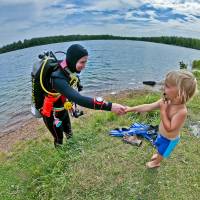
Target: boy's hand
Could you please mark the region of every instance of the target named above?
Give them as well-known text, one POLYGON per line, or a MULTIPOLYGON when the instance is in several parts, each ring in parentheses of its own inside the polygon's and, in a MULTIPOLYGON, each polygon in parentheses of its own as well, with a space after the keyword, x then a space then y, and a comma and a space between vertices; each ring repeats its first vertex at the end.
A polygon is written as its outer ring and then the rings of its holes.
POLYGON ((126 106, 125 107, 125 113, 132 111, 131 108, 132 107, 126 106))
POLYGON ((163 100, 161 101, 160 102, 160 108, 161 112, 162 112, 166 111, 168 106, 171 102, 168 100, 163 100))

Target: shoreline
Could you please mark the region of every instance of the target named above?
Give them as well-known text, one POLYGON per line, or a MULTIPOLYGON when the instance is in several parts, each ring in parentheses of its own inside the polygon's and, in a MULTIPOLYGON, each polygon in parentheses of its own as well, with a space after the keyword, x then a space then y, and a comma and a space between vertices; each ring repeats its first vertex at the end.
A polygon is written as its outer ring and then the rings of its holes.
MULTIPOLYGON (((0 152, 6 153, 11 151, 13 146, 18 142, 32 139, 39 137, 38 133, 37 132, 38 126, 46 127, 45 126, 42 119, 43 118, 38 119, 33 117, 30 119, 29 119, 21 125, 20 125, 13 130, 6 132, 0 132, 0 152)), ((118 91, 111 93, 107 91, 103 91, 98 95, 102 95, 105 99, 115 98, 121 98, 126 97, 130 94, 140 95, 141 94, 158 91, 159 90, 152 87, 144 87, 143 89, 133 90, 128 89, 126 90, 118 91)), ((85 110, 83 109, 85 108, 81 107, 82 110, 85 110)))

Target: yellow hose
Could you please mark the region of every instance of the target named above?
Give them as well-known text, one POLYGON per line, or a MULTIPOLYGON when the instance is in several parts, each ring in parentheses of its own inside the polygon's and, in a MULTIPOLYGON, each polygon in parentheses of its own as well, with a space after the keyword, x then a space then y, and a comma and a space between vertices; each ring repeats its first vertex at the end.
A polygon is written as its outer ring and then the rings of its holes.
POLYGON ((46 93, 51 95, 54 96, 58 96, 61 94, 59 93, 54 93, 50 92, 47 90, 46 89, 43 84, 42 77, 44 69, 44 68, 46 64, 49 59, 48 57, 46 58, 45 59, 42 65, 40 75, 40 83, 42 88, 46 93))

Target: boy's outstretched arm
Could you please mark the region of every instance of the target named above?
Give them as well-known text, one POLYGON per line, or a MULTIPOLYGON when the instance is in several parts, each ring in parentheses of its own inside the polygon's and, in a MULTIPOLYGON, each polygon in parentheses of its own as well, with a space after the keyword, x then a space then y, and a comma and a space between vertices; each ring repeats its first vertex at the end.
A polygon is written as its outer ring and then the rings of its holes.
POLYGON ((150 104, 144 104, 132 107, 126 107, 128 108, 124 111, 127 112, 146 112, 160 108, 160 103, 161 99, 155 102, 150 104))
POLYGON ((161 102, 160 107, 160 116, 164 127, 166 131, 170 132, 175 130, 181 128, 182 124, 183 125, 187 115, 187 110, 185 109, 183 109, 179 111, 170 119, 167 114, 167 107, 168 103, 166 102, 161 102))

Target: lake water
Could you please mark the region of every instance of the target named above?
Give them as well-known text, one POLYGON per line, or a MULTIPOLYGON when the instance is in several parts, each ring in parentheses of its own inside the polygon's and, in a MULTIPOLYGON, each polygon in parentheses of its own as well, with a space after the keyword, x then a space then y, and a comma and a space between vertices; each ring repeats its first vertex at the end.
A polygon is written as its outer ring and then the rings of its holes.
MULTIPOLYGON (((98 41, 84 41, 60 43, 40 46, 11 52, 4 54, 0 54, 0 64, 1 68, 0 73, 0 89, 1 93, 0 98, 0 132, 3 133, 22 124, 28 119, 32 117, 30 112, 31 92, 31 75, 32 64, 36 61, 39 54, 45 51, 65 51, 72 44, 77 43, 81 44, 89 50, 89 60, 86 68, 81 75, 81 78, 84 89, 83 94, 92 96, 105 91, 114 92, 126 89, 143 88, 142 81, 148 80, 161 81, 168 70, 178 69, 180 60, 189 65, 195 59, 200 59, 200 51, 186 48, 147 42, 122 40, 100 40, 98 41)), ((64 55, 60 54, 59 53, 58 58, 62 59, 64 55)))

